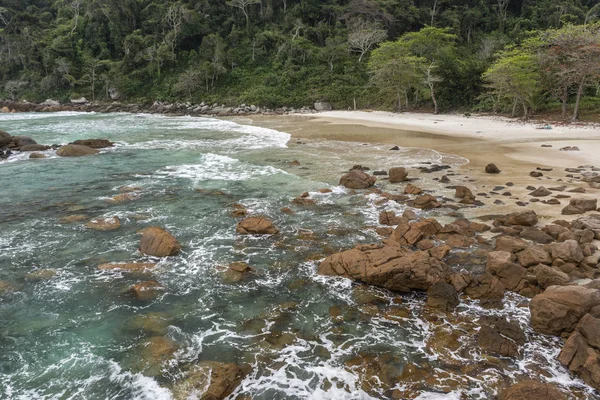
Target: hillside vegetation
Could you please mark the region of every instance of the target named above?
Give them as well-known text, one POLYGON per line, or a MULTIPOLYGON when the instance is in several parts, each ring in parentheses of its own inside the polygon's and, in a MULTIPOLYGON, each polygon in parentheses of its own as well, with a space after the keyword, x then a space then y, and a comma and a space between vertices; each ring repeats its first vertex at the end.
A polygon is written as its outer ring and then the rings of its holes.
POLYGON ((212 102, 269 106, 305 106, 317 101, 330 101, 335 108, 367 108, 496 111, 526 117, 533 113, 555 112, 567 119, 576 119, 580 115, 590 117, 600 109, 600 32, 599 24, 600 6, 596 0, 306 0, 191 0, 169 1, 147 0, 3 0, 0 6, 0 98, 38 100, 54 97, 63 101, 83 96, 94 101, 123 100, 133 102, 169 101, 212 102))

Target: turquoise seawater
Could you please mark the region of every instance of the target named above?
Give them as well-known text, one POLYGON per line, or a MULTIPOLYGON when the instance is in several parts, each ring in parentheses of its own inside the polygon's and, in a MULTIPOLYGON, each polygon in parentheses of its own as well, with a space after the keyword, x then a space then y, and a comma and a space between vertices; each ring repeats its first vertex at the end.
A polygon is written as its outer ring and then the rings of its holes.
MULTIPOLYGON (((29 160, 24 152, 0 164, 0 282, 0 399, 171 399, 172 389, 198 361, 207 360, 248 364, 252 368, 231 398, 243 394, 255 399, 364 399, 393 397, 389 382, 364 384, 365 369, 355 359, 369 355, 386 355, 384 364, 401 373, 408 365, 423 365, 458 384, 435 378, 423 382, 395 381, 396 393, 414 393, 410 398, 429 399, 489 398, 494 392, 494 382, 541 370, 565 387, 582 387, 552 360, 559 348, 557 341, 537 336, 528 329, 530 342, 521 361, 508 363, 507 372, 490 367, 468 377, 455 365, 445 365, 427 343, 439 325, 421 318, 423 295, 414 294, 401 297, 382 291, 357 287, 344 280, 316 275, 318 260, 329 253, 380 240, 374 229, 379 211, 385 209, 404 210, 402 205, 381 204, 377 195, 354 194, 336 185, 340 175, 356 163, 383 169, 441 161, 460 166, 465 160, 425 149, 406 149, 388 153, 385 146, 319 141, 297 143, 286 133, 250 125, 250 121, 152 115, 58 113, 0 115, 0 128, 14 135, 27 135, 44 144, 61 144, 84 138, 108 138, 117 144, 97 155, 79 158, 62 158, 46 150, 47 159, 29 160), (159 260, 139 254, 139 229, 157 225, 166 228, 182 243, 181 254, 159 260), (277 236, 241 237, 234 232, 238 220, 231 215, 233 203, 243 204, 251 215, 267 215, 281 231, 277 236), (60 219, 75 214, 93 218, 119 216, 122 226, 113 232, 88 230, 82 222, 63 224, 60 219), (158 268, 144 275, 97 270, 105 262, 158 261, 158 268), (154 300, 140 301, 125 294, 130 285, 155 278, 166 289, 154 300), (155 337, 167 338, 176 350, 155 364, 148 360, 142 344, 155 337), (237 283, 223 278, 223 267, 235 261, 247 262, 257 273, 237 283), (123 187, 136 187, 135 200, 114 204, 107 200, 121 192, 123 187), (293 206, 290 201, 307 190, 318 205, 310 207, 293 206), (55 271, 53 276, 31 276, 42 269, 55 271), (280 212, 282 206, 294 209, 293 216, 280 212), (322 188, 331 188, 332 193, 318 193, 322 188)), ((457 312, 471 320, 485 313, 503 313, 527 326, 527 308, 517 306, 523 299, 509 297, 504 311, 483 310, 470 303, 463 303, 457 312)), ((456 355, 458 364, 481 362, 482 355, 474 350, 456 355)))

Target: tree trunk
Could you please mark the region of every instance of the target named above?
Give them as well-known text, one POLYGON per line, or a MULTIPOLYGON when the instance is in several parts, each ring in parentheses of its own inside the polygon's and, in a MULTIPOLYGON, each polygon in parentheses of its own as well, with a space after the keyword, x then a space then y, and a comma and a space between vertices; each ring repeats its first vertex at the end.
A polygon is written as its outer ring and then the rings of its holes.
POLYGON ((406 91, 404 92, 405 98, 405 103, 407 110, 409 107, 409 102, 408 95, 408 91, 406 91))
POLYGON ((527 105, 525 101, 522 101, 523 111, 524 111, 523 118, 524 120, 528 120, 528 109, 527 105))
POLYGON ((431 95, 431 96, 434 106, 434 114, 437 115, 438 113, 438 106, 435 95, 433 82, 429 84, 431 95))
POLYGON ((583 93, 585 78, 582 78, 577 93, 576 100, 572 121, 573 122, 577 121, 579 116, 579 112, 580 100, 583 93))
POLYGON ((359 63, 361 62, 362 58, 366 52, 367 51, 362 51, 359 57, 359 63))
POLYGON ((561 97, 562 107, 562 119, 565 120, 567 119, 567 111, 568 93, 568 89, 566 85, 563 89, 563 93, 561 97))
POLYGON ((511 113, 511 118, 515 118, 516 108, 518 104, 518 100, 516 98, 513 103, 513 105, 511 113))
POLYGON ((397 92, 398 109, 398 112, 401 112, 402 108, 401 97, 401 93, 399 92, 397 92))

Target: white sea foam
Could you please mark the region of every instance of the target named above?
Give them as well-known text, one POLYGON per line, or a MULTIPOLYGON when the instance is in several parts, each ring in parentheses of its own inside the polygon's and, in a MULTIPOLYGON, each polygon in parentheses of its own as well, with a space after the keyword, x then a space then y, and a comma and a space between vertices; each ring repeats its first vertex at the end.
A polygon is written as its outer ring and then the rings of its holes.
POLYGON ((217 181, 242 181, 261 178, 266 176, 278 174, 289 175, 285 171, 269 166, 261 166, 248 164, 236 159, 227 156, 208 153, 201 156, 198 164, 193 164, 167 167, 157 172, 154 176, 158 178, 164 177, 169 178, 187 178, 197 183, 204 181, 216 180, 217 181))

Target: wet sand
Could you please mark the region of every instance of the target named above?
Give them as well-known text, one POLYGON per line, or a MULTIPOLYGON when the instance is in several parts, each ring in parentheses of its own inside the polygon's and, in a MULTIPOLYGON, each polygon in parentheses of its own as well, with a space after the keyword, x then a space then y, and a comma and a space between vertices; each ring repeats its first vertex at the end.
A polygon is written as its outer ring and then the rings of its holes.
MULTIPOLYGON (((493 206, 493 213, 506 213, 525 209, 533 209, 543 218, 557 218, 569 199, 560 199, 561 205, 547 205, 540 202, 531 202, 530 190, 526 186, 547 187, 567 186, 564 193, 556 192, 552 195, 567 195, 580 198, 596 198, 600 196, 600 190, 588 188, 588 184, 566 176, 565 168, 574 168, 585 165, 600 166, 600 129, 594 126, 554 127, 550 130, 539 129, 539 124, 517 122, 503 118, 489 117, 465 117, 457 115, 410 114, 397 114, 378 112, 327 112, 311 115, 265 116, 251 117, 254 124, 290 133, 294 142, 310 140, 331 140, 393 145, 434 149, 439 152, 453 154, 466 158, 469 162, 458 170, 450 185, 465 185, 475 193, 489 193, 494 187, 505 186, 503 190, 496 190, 498 195, 490 194, 488 198, 477 196, 485 203, 491 205, 494 200, 500 200, 505 204, 493 206), (499 174, 487 174, 484 170, 488 163, 494 163, 503 171, 499 174), (541 171, 545 175, 538 178, 528 175, 537 168, 552 168, 552 171, 541 171), (586 188, 586 194, 574 194, 565 192, 578 187, 586 188), (559 151, 564 146, 578 146, 581 151, 559 151), (527 206, 518 206, 516 202, 525 202, 527 206), (510 191, 511 196, 501 195, 510 191), (551 146, 542 148, 542 144, 551 146), (515 186, 506 186, 511 182, 515 186)), ((473 217, 492 212, 488 206, 465 213, 473 217)), ((568 220, 574 217, 560 217, 568 220)))

